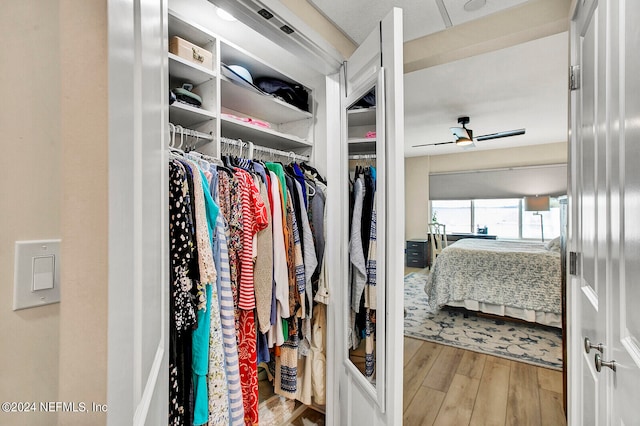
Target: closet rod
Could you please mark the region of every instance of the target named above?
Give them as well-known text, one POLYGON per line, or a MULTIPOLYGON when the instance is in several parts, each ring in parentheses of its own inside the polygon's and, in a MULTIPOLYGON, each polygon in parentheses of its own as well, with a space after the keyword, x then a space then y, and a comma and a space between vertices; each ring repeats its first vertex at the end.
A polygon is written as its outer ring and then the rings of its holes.
POLYGON ((211 141, 214 139, 213 135, 197 131, 192 129, 186 128, 180 125, 174 125, 173 123, 169 123, 169 127, 170 133, 172 133, 174 137, 178 134, 186 136, 194 137, 200 139, 211 141))
POLYGON ((373 159, 377 159, 376 154, 358 154, 356 155, 349 155, 348 159, 351 160, 373 159))
POLYGON ((203 159, 211 162, 218 163, 220 162, 220 159, 194 150, 189 152, 188 155, 194 155, 199 157, 203 159))
POLYGON ((228 145, 240 146, 242 147, 246 145, 247 143, 240 140, 232 139, 224 137, 221 137, 220 140, 223 143, 230 144, 228 145))
POLYGON ((267 153, 272 154, 283 157, 286 157, 290 159, 301 161, 309 161, 309 156, 300 155, 293 152, 292 151, 288 152, 270 148, 257 145, 252 146, 256 150, 267 153))
POLYGON ((266 153, 288 158, 293 160, 302 161, 309 161, 309 156, 300 155, 295 153, 291 151, 289 152, 266 147, 260 145, 256 145, 251 142, 245 142, 241 140, 232 139, 221 137, 220 140, 224 143, 243 147, 248 145, 249 149, 249 157, 253 160, 253 153, 255 150, 266 153))

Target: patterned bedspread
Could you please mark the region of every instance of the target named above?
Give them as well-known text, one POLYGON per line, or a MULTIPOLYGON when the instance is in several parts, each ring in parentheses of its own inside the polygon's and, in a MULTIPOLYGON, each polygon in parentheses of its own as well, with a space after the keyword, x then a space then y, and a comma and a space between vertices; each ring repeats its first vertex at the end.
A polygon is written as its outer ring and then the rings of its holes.
POLYGON ((559 253, 545 249, 544 243, 521 242, 477 239, 462 239, 448 246, 437 258, 425 286, 431 311, 434 312, 450 301, 470 300, 544 312, 561 314, 561 269, 559 253))

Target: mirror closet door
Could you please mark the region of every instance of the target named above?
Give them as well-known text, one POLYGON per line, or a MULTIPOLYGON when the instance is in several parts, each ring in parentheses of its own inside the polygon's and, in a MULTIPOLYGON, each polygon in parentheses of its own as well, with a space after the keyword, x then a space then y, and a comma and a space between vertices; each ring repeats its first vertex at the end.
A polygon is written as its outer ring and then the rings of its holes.
POLYGON ((384 230, 384 191, 377 190, 384 187, 384 133, 381 100, 383 79, 381 70, 362 86, 362 90, 355 90, 346 103, 346 124, 348 159, 348 190, 349 198, 348 221, 348 251, 349 255, 346 318, 348 330, 348 367, 361 384, 375 400, 382 401, 384 392, 385 317, 384 312, 385 301, 384 264, 384 230))

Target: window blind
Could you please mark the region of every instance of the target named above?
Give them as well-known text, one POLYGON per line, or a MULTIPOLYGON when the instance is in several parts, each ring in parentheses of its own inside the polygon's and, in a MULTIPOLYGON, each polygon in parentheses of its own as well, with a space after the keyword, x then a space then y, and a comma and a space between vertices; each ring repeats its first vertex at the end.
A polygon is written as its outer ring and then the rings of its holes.
POLYGON ((501 198, 517 198, 526 196, 539 195, 559 196, 567 193, 567 164, 555 164, 553 165, 533 166, 458 172, 437 173, 429 175, 429 199, 436 200, 482 199, 501 198))

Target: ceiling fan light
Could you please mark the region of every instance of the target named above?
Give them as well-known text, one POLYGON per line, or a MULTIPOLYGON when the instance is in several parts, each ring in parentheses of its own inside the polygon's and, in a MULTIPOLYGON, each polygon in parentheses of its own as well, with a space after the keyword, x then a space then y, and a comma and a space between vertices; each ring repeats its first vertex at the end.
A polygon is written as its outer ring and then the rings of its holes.
POLYGON ((462 138, 457 138, 455 142, 457 146, 467 146, 472 144, 473 142, 473 140, 467 137, 460 137, 462 138))

